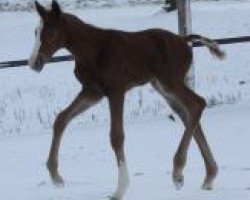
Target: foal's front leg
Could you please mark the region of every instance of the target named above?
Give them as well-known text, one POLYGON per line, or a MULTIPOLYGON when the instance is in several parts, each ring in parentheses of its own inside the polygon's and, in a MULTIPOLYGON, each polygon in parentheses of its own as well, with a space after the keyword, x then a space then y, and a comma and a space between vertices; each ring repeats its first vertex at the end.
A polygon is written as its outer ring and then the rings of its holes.
POLYGON ((59 149, 63 132, 68 124, 73 118, 98 102, 102 97, 102 95, 101 95, 93 89, 89 88, 85 88, 83 92, 82 90, 68 108, 67 106, 65 110, 58 114, 54 124, 54 132, 50 151, 49 156, 47 163, 47 167, 48 169, 53 182, 55 185, 62 186, 64 183, 62 178, 58 172, 58 157, 59 149))
POLYGON ((116 191, 111 198, 111 200, 122 200, 122 199, 126 192, 129 184, 129 178, 124 149, 124 141, 123 120, 123 113, 124 97, 124 94, 110 96, 109 101, 111 117, 111 127, 110 134, 111 144, 115 154, 118 166, 118 185, 116 191))

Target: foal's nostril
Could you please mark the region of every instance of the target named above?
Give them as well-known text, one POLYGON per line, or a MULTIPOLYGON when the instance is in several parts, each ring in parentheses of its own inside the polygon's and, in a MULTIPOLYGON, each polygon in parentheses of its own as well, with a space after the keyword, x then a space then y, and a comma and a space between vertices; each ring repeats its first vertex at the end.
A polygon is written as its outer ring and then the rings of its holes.
POLYGON ((43 64, 43 60, 41 56, 39 56, 36 61, 35 66, 36 64, 36 67, 40 68, 43 64))
POLYGON ((40 72, 42 70, 43 66, 43 62, 40 60, 38 60, 38 61, 34 69, 36 70, 34 71, 40 72))
POLYGON ((40 72, 42 69, 44 64, 44 60, 42 56, 40 55, 35 59, 36 60, 30 63, 32 64, 30 64, 32 69, 38 72, 40 72))

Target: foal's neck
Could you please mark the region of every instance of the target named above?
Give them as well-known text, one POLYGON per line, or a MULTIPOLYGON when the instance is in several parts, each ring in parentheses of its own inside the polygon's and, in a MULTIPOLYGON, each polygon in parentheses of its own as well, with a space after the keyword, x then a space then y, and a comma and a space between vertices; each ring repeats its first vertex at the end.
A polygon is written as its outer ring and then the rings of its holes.
POLYGON ((91 56, 95 53, 101 39, 101 33, 103 30, 101 29, 85 23, 78 18, 74 16, 69 14, 64 14, 65 20, 65 27, 66 37, 65 46, 68 51, 72 53, 75 58, 85 59, 86 57, 91 56))

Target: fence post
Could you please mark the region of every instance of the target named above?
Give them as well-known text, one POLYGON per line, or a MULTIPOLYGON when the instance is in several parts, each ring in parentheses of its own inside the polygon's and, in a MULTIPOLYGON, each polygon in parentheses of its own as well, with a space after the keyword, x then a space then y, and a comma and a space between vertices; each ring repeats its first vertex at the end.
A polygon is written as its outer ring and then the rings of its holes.
MULTIPOLYGON (((179 29, 179 34, 182 35, 188 35, 192 33, 191 15, 190 0, 176 0, 177 2, 178 13, 179 29)), ((187 77, 186 82, 186 83, 191 89, 195 90, 195 69, 194 65, 192 65, 187 77)))

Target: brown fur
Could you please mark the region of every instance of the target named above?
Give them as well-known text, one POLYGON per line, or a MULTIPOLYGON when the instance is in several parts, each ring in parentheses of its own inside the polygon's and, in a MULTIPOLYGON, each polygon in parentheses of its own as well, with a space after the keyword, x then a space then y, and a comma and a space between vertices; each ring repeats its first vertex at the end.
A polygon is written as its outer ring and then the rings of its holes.
MULTIPOLYGON (((207 174, 204 184, 204 189, 210 189, 217 172, 217 166, 214 160, 200 126, 199 121, 203 110, 205 106, 205 100, 186 87, 184 80, 192 61, 192 50, 187 43, 199 39, 205 39, 201 36, 197 36, 182 37, 166 30, 158 29, 150 29, 138 32, 127 32, 119 30, 102 29, 86 23, 71 14, 63 13, 56 1, 53 1, 51 11, 44 11, 40 4, 36 3, 38 11, 44 23, 44 30, 41 37, 42 43, 38 57, 40 60, 32 68, 36 70, 41 70, 43 65, 53 54, 58 49, 64 47, 72 53, 75 59, 75 75, 82 85, 82 90, 69 107, 59 114, 55 122, 53 140, 47 165, 54 183, 62 183, 63 181, 57 170, 58 164, 58 153, 61 139, 64 129, 73 117, 81 113, 98 102, 104 97, 107 97, 109 101, 111 117, 111 129, 110 131, 111 143, 116 155, 118 166, 125 162, 125 156, 123 148, 124 143, 123 122, 123 109, 124 99, 126 92, 134 87, 149 83, 163 96, 173 109, 181 118, 186 128, 184 135, 174 159, 173 181, 178 186, 182 186, 183 182, 183 169, 186 162, 187 151, 193 134, 201 151, 206 164, 207 174)), ((221 57, 222 53, 216 45, 209 45, 213 40, 206 40, 205 44, 216 56, 221 57)), ((124 194, 120 196, 114 195, 113 199, 121 199, 124 194)))

